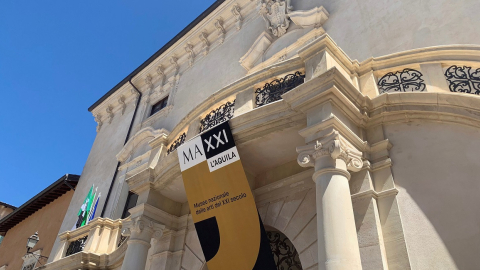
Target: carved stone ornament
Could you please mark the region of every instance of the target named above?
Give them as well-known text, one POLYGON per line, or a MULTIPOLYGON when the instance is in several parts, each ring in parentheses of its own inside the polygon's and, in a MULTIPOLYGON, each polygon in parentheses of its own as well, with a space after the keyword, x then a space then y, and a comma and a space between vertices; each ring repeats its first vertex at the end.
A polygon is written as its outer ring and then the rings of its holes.
POLYGON ((334 159, 340 159, 344 161, 347 166, 347 169, 354 172, 361 170, 363 166, 362 153, 355 148, 336 132, 332 133, 334 134, 328 136, 327 140, 316 141, 314 145, 309 145, 297 148, 297 152, 299 153, 297 160, 298 164, 303 167, 315 167, 315 160, 325 156, 329 156, 334 159))
POLYGON ((119 97, 118 102, 121 106, 122 107, 121 114, 123 115, 125 111, 126 107, 125 101, 125 97, 123 95, 119 97))
POLYGON ((174 71, 174 75, 177 75, 180 67, 177 61, 178 61, 178 58, 174 56, 173 55, 170 59, 170 63, 173 65, 174 71))
POLYGON ((106 109, 106 113, 108 114, 108 122, 110 125, 114 117, 113 108, 110 104, 106 109))
MULTIPOLYGON (((132 240, 132 238, 136 238, 140 237, 143 233, 147 233, 150 237, 155 236, 155 238, 160 238, 163 234, 163 230, 165 229, 165 225, 160 224, 144 216, 140 216, 126 221, 123 224, 122 236, 130 236, 132 240)), ((150 239, 143 239, 148 241, 150 239)))
POLYGON ((207 55, 209 51, 210 43, 208 40, 208 33, 204 30, 200 35, 199 37, 202 41, 204 45, 204 55, 207 55))
POLYGON ((290 5, 290 0, 283 1, 277 0, 259 0, 259 13, 263 18, 265 20, 267 29, 271 31, 274 36, 279 37, 283 36, 287 32, 290 22, 288 14, 292 8, 290 5))
POLYGON ((240 12, 241 10, 240 6, 238 4, 234 4, 231 10, 232 13, 235 17, 236 22, 236 26, 237 30, 240 30, 242 25, 243 19, 243 18, 240 12))
POLYGON ((144 80, 146 85, 150 88, 154 87, 153 86, 152 79, 151 75, 148 74, 145 78, 145 80, 144 80))
POLYGON ((225 39, 225 34, 226 32, 223 26, 223 20, 221 19, 217 19, 214 24, 216 29, 217 29, 217 34, 219 39, 219 43, 222 45, 225 39))
POLYGON ((97 124, 96 131, 99 132, 101 128, 101 127, 103 124, 102 120, 102 116, 101 114, 97 114, 94 118, 94 119, 97 124))
POLYGON ((134 97, 134 101, 133 103, 135 108, 137 106, 137 102, 140 95, 134 88, 131 88, 130 91, 135 98, 134 97))
POLYGON ((194 62, 195 56, 195 54, 193 50, 193 45, 192 45, 188 43, 185 46, 185 51, 189 54, 188 56, 189 62, 189 66, 192 67, 194 62))

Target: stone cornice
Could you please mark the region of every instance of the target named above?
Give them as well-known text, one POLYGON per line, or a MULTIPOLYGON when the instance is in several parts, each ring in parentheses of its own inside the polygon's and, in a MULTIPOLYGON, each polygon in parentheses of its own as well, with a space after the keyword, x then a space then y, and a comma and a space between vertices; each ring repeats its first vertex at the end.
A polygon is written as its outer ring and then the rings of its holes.
POLYGON ((372 57, 361 62, 350 59, 348 55, 337 45, 329 35, 325 33, 313 42, 308 44, 299 50, 298 54, 302 59, 306 60, 317 54, 327 51, 331 53, 338 62, 352 75, 356 75, 361 76, 371 71, 376 71, 384 69, 397 68, 400 66, 413 65, 417 65, 423 63, 443 61, 441 62, 464 63, 476 63, 480 62, 480 45, 451 45, 437 46, 415 49, 378 57, 372 57))
POLYGON ((168 49, 154 61, 137 74, 132 80, 140 88, 144 89, 146 84, 144 80, 148 75, 152 76, 152 81, 154 85, 159 84, 163 75, 170 77, 183 72, 202 59, 207 54, 223 44, 225 40, 238 32, 238 12, 242 18, 242 25, 248 24, 253 19, 257 17, 256 6, 254 2, 246 0, 228 0, 223 3, 214 11, 209 14, 202 22, 198 24, 187 34, 168 49), (157 71, 158 67, 163 67, 162 77, 157 71), (171 58, 175 59, 172 64, 171 58), (231 10, 236 7, 235 12, 231 10), (223 32, 219 34, 219 29, 223 32))
POLYGON ((151 127, 147 127, 139 131, 131 138, 129 140, 124 146, 120 152, 116 156, 118 161, 123 162, 131 155, 134 149, 138 144, 139 143, 146 138, 151 137, 152 137, 152 141, 159 138, 165 138, 165 141, 169 134, 169 132, 168 131, 164 129, 156 130, 151 127))

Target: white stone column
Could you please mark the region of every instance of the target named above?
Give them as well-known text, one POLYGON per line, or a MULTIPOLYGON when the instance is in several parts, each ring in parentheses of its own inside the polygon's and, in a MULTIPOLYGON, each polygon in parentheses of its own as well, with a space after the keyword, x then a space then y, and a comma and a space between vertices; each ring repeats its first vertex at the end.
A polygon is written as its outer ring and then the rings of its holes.
POLYGON ((125 229, 123 235, 130 235, 127 248, 121 269, 124 270, 145 270, 148 255, 148 251, 151 245, 150 244, 152 237, 160 238, 163 233, 165 226, 157 223, 154 221, 146 217, 140 216, 124 223, 125 229))
POLYGON ((345 141, 336 131, 312 145, 303 146, 296 149, 299 154, 298 163, 304 167, 315 167, 315 172, 312 177, 316 184, 317 229, 318 241, 318 259, 319 269, 334 270, 349 270, 362 269, 353 210, 348 181, 350 177, 348 170, 357 171, 361 169, 363 164, 361 153, 345 141))

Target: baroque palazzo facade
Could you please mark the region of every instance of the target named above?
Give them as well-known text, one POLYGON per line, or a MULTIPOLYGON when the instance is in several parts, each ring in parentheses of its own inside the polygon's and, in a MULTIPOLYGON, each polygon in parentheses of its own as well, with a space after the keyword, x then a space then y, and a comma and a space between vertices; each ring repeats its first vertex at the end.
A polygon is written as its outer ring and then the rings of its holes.
POLYGON ((216 2, 184 30, 89 108, 98 124, 96 138, 47 264, 41 269, 175 269, 198 270, 207 269, 189 210, 175 149, 191 138, 223 121, 229 121, 259 212, 267 231, 276 262, 285 269, 480 269, 479 161, 480 145, 480 54, 479 16, 474 12, 480 8, 479 1, 444 2, 426 1, 270 0, 225 0, 216 2), (96 189, 98 207, 93 220, 75 229, 79 211, 93 185, 96 189))

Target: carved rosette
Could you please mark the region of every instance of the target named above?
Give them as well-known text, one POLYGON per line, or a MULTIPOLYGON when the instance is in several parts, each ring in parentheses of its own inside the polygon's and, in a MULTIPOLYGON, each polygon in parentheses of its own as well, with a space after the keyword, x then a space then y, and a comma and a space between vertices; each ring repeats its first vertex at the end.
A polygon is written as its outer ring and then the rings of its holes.
POLYGON ((297 152, 299 153, 297 160, 298 164, 303 167, 315 167, 315 161, 325 156, 329 156, 333 159, 340 159, 344 161, 349 171, 356 172, 362 169, 363 166, 362 153, 335 132, 333 137, 329 136, 328 140, 316 141, 314 145, 309 145, 297 148, 297 152))

